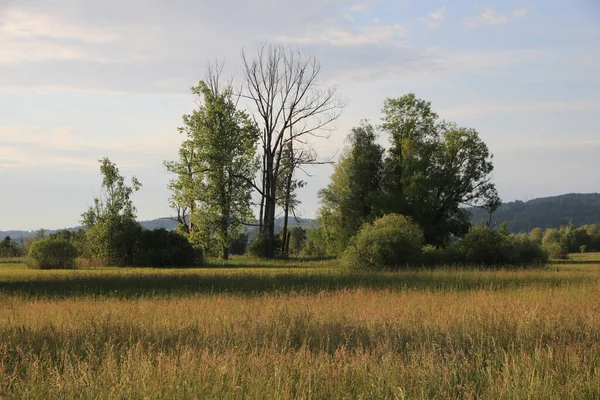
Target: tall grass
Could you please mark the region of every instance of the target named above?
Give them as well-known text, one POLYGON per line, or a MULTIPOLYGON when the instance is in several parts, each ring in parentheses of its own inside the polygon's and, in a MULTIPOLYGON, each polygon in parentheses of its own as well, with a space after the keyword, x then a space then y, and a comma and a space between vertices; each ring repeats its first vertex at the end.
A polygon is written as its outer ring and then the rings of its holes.
POLYGON ((28 271, 0 266, 0 398, 316 398, 575 398, 600 398, 600 269, 599 265, 560 265, 547 270, 509 271, 437 270, 367 275, 345 274, 319 266, 311 269, 241 269, 108 271, 28 271), (80 284, 94 286, 75 289, 80 284), (156 283, 166 279, 165 287, 156 283))

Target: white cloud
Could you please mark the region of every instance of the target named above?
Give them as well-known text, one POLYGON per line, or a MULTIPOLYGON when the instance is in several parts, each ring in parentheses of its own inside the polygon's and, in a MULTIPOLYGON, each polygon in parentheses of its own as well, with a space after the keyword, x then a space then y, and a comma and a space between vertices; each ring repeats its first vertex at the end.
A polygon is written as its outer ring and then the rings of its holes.
POLYGON ((422 22, 424 22, 429 30, 435 30, 440 28, 442 22, 445 18, 445 6, 432 12, 427 15, 427 17, 423 17, 419 19, 422 22))
POLYGON ((51 129, 41 126, 0 126, 0 170, 7 170, 11 168, 55 166, 66 168, 89 167, 97 168, 97 160, 106 154, 122 154, 127 155, 128 162, 125 166, 143 166, 146 157, 159 155, 165 157, 169 154, 176 154, 181 138, 161 133, 151 134, 147 137, 126 137, 118 142, 107 140, 82 133, 72 127, 67 126, 51 129))
POLYGON ((310 32, 303 36, 297 37, 280 37, 279 39, 283 41, 301 44, 326 44, 336 46, 354 46, 368 44, 381 44, 394 42, 408 34, 408 30, 403 24, 395 24, 393 25, 369 26, 364 26, 352 29, 348 28, 332 27, 321 27, 310 32))
POLYGON ((528 13, 528 9, 524 8, 520 8, 513 11, 513 16, 516 18, 521 18, 525 17, 528 13))
POLYGON ((84 26, 60 19, 50 15, 32 11, 28 11, 17 9, 9 9, 3 17, 2 23, 0 26, 0 37, 17 38, 41 38, 64 39, 95 44, 113 43, 121 39, 121 36, 115 31, 108 28, 98 27, 88 25, 84 26))
POLYGON ((483 9, 479 16, 475 18, 468 19, 465 24, 466 26, 471 28, 475 28, 483 26, 494 26, 503 25, 508 23, 508 18, 506 15, 499 13, 494 10, 490 8, 485 8, 487 9, 483 9))

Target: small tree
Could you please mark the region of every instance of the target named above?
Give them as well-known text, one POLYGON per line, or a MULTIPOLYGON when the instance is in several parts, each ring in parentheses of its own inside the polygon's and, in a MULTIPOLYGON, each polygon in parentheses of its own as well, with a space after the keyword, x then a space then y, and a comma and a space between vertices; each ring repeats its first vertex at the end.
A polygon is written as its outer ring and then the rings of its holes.
POLYGON ((94 204, 83 215, 82 223, 87 229, 86 236, 87 254, 92 258, 100 259, 104 264, 122 266, 132 265, 136 242, 142 229, 136 221, 136 210, 130 196, 141 188, 141 183, 133 176, 130 186, 125 183, 125 178, 121 175, 117 166, 108 159, 99 160, 102 179, 102 192, 100 196, 94 199, 94 204))

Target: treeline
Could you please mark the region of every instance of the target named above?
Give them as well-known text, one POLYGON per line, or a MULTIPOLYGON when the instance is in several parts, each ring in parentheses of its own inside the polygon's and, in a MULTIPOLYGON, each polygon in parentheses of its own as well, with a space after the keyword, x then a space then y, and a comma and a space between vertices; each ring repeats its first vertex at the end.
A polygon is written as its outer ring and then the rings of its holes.
POLYGON ((568 253, 584 252, 600 252, 600 225, 587 225, 576 227, 572 222, 568 225, 564 225, 557 229, 553 229, 549 228, 544 230, 540 228, 534 228, 529 234, 529 238, 536 243, 543 246, 553 258, 564 259, 568 258, 568 253))

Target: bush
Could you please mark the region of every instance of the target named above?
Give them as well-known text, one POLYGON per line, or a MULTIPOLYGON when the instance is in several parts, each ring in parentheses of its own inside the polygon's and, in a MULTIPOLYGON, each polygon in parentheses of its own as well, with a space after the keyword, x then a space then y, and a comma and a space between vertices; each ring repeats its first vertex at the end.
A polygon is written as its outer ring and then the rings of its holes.
POLYGON ((162 267, 194 266, 202 264, 202 252, 198 249, 194 249, 187 239, 179 233, 161 228, 159 229, 142 231, 135 251, 134 262, 135 266, 162 267))
POLYGON ((388 214, 376 220, 372 224, 366 223, 351 241, 350 245, 342 255, 342 264, 349 269, 360 270, 383 270, 404 268, 413 263, 420 262, 422 252, 423 232, 410 218, 397 214, 388 214))
POLYGON ((28 263, 32 268, 47 269, 71 269, 75 268, 75 261, 77 257, 77 249, 67 240, 56 238, 45 238, 36 241, 31 244, 28 255, 28 263))
MULTIPOLYGON (((264 257, 265 255, 267 244, 267 236, 265 233, 261 232, 254 237, 251 242, 248 248, 249 253, 257 257, 264 257)), ((275 246, 274 253, 276 256, 281 254, 282 244, 281 238, 278 234, 275 237, 275 246)))
POLYGON ((544 245, 544 247, 546 251, 550 258, 557 259, 568 259, 568 250, 563 244, 559 243, 551 243, 544 245))
POLYGON ((453 245, 455 251, 457 255, 457 261, 471 265, 496 266, 510 265, 514 266, 531 265, 537 265, 546 263, 548 258, 546 252, 536 243, 524 235, 518 236, 513 236, 492 230, 485 226, 479 224, 473 226, 467 234, 453 245))
POLYGON ((306 230, 306 239, 300 252, 301 256, 314 257, 324 257, 328 255, 327 248, 327 244, 323 228, 315 228, 306 230))

